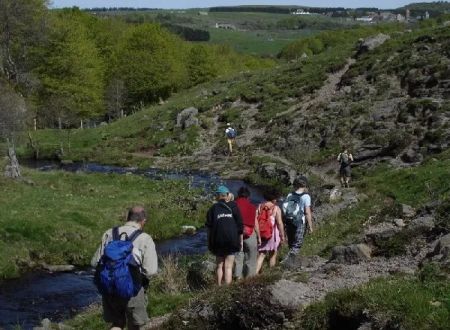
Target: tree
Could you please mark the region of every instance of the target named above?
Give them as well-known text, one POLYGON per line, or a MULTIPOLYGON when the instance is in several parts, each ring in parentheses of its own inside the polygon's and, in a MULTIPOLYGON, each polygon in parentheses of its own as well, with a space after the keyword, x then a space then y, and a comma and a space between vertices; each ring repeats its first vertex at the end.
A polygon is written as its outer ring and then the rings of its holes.
POLYGON ((217 76, 218 70, 216 66, 216 59, 214 56, 212 47, 208 47, 203 45, 194 45, 189 52, 189 56, 187 60, 188 64, 188 74, 191 85, 195 85, 207 81, 212 78, 217 76))
POLYGON ((0 0, 0 70, 9 82, 20 83, 21 73, 28 72, 29 56, 30 51, 44 39, 45 35, 45 21, 47 10, 47 0, 0 0))
POLYGON ((165 99, 174 91, 187 84, 187 79, 186 68, 183 62, 183 55, 185 46, 179 38, 171 34, 156 24, 143 24, 130 28, 119 42, 116 54, 117 64, 115 76, 120 77, 124 80, 126 88, 128 92, 128 103, 135 104, 153 102, 157 101, 161 98, 165 99))
POLYGON ((40 92, 40 116, 44 118, 47 114, 58 116, 53 118, 53 122, 58 121, 61 128, 63 122, 67 126, 73 126, 80 120, 97 117, 104 112, 103 102, 104 82, 104 67, 98 51, 93 40, 89 38, 87 29, 83 23, 83 13, 76 9, 70 9, 55 14, 52 18, 52 28, 47 42, 40 55, 40 64, 36 71, 40 78, 42 85, 40 92))
POLYGON ((13 140, 15 134, 22 129, 26 114, 26 107, 25 100, 10 87, 8 83, 0 78, 0 138, 13 140))
POLYGON ((105 96, 105 100, 107 108, 107 112, 109 119, 123 117, 124 107, 125 102, 126 98, 126 90, 125 85, 123 80, 117 78, 113 78, 108 85, 106 91, 105 96))

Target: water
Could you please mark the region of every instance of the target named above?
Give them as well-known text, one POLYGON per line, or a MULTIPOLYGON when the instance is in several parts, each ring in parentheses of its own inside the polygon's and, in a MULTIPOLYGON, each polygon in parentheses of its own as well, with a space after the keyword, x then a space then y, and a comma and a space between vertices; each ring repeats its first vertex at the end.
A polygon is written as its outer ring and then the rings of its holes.
MULTIPOLYGON (((43 272, 22 277, 21 279, 9 281, 4 285, 0 287, 0 329, 15 329, 18 325, 24 330, 32 329, 32 327, 38 325, 42 319, 48 318, 54 322, 58 322, 72 317, 84 308, 94 303, 99 303, 101 299, 93 283, 93 275, 92 270, 66 273, 47 273, 43 272)), ((262 200, 262 195, 258 189, 247 184, 240 180, 222 180, 219 176, 204 172, 169 171, 156 169, 139 170, 135 168, 126 168, 96 164, 69 164, 61 166, 51 162, 37 163, 27 163, 31 167, 44 171, 48 171, 58 169, 75 172, 80 171, 91 173, 114 173, 123 174, 130 173, 158 180, 170 179, 181 180, 188 180, 191 187, 202 188, 206 195, 210 195, 213 188, 220 184, 226 184, 236 196, 237 190, 242 186, 248 187, 251 192, 253 202, 257 203, 262 200)), ((195 255, 207 253, 206 231, 202 229, 193 235, 180 237, 156 243, 157 254, 163 256, 171 254, 182 255, 195 255)))

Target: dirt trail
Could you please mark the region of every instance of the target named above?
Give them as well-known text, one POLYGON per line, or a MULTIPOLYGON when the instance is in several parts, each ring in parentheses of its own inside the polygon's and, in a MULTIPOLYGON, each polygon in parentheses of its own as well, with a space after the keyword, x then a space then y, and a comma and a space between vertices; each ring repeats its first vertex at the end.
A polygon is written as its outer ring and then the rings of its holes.
POLYGON ((355 63, 355 59, 350 58, 342 69, 334 73, 328 75, 328 79, 322 87, 313 94, 311 95, 305 100, 300 103, 294 105, 285 111, 277 114, 276 118, 290 114, 294 112, 304 112, 312 106, 319 103, 326 103, 330 102, 335 93, 343 75, 347 72, 351 65, 355 63))

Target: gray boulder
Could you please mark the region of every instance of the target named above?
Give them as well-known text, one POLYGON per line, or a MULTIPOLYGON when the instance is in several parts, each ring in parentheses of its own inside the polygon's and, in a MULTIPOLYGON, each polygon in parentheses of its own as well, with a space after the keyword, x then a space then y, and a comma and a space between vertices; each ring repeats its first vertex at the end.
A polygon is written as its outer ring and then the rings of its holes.
POLYGON ((433 253, 432 252, 433 259, 440 261, 450 261, 450 234, 447 234, 439 239, 436 244, 433 253))
POLYGON ((287 185, 292 184, 297 175, 296 171, 285 165, 281 165, 274 163, 264 163, 257 168, 257 172, 261 177, 269 179, 274 179, 287 185))
POLYGON ((181 128, 184 129, 188 128, 192 126, 199 126, 199 120, 196 116, 198 115, 198 109, 193 107, 189 107, 181 111, 177 116, 177 121, 176 126, 181 128))
POLYGON ((283 279, 277 282, 270 287, 270 292, 272 297, 274 301, 278 303, 284 307, 294 308, 300 306, 307 297, 311 290, 306 284, 283 279))
POLYGON ((418 152, 411 148, 407 150, 401 155, 402 162, 403 161, 407 163, 415 163, 420 162, 424 159, 423 158, 422 154, 418 153, 418 152))
POLYGON ((360 41, 358 47, 358 55, 362 54, 366 52, 371 51, 380 46, 388 40, 390 39, 390 36, 382 33, 378 34, 378 35, 361 40, 360 41))
POLYGON ((189 265, 187 275, 187 281, 188 285, 191 290, 200 290, 205 288, 212 284, 213 280, 213 274, 215 270, 215 263, 209 260, 204 260, 202 261, 194 262, 189 265))
POLYGON ((401 214, 404 218, 413 218, 416 214, 416 210, 410 206, 406 204, 401 204, 400 208, 401 214))
POLYGON ((412 220, 409 225, 409 228, 419 231, 426 232, 428 232, 434 229, 435 225, 435 220, 433 216, 429 215, 425 215, 425 216, 418 217, 412 220))
POLYGON ((337 246, 333 248, 332 252, 332 256, 330 262, 350 264, 357 264, 363 261, 366 261, 371 259, 372 250, 368 245, 364 244, 354 244, 347 246, 337 246))

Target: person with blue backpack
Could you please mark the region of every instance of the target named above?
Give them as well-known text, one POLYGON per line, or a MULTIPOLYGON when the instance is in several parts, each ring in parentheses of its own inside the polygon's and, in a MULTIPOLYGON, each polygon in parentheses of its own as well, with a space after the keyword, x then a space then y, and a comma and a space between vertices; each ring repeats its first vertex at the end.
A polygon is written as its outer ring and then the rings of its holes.
POLYGON ((233 149, 233 145, 235 144, 235 140, 237 135, 237 131, 231 125, 231 123, 227 123, 227 127, 225 131, 225 133, 227 140, 228 145, 229 155, 232 155, 233 149))
POLYGON ((311 198, 307 188, 308 182, 305 176, 300 176, 294 180, 293 184, 294 188, 294 191, 288 195, 282 205, 282 210, 288 242, 289 250, 287 257, 280 263, 284 266, 289 267, 294 263, 303 243, 304 235, 307 229, 311 233, 313 233, 311 203, 311 198))
POLYGON ((103 317, 106 322, 112 324, 111 329, 118 330, 126 327, 130 330, 140 329, 148 323, 149 319, 147 312, 147 297, 145 291, 148 285, 150 277, 157 272, 158 265, 155 245, 150 235, 142 231, 147 220, 146 212, 142 206, 136 206, 128 210, 127 221, 124 225, 115 227, 106 231, 103 236, 101 244, 92 259, 91 263, 96 269, 94 277, 94 282, 102 296, 103 317))

